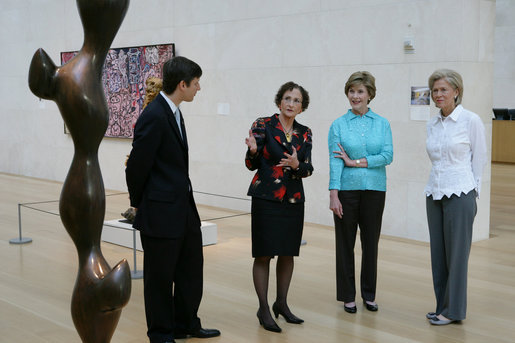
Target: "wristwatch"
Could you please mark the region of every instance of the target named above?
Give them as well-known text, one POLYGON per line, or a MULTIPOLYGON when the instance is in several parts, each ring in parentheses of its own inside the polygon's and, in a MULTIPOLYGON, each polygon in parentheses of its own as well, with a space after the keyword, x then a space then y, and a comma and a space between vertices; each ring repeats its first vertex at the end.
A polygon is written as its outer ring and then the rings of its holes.
POLYGON ((356 164, 359 165, 360 165, 360 160, 358 160, 360 159, 356 160, 356 164))

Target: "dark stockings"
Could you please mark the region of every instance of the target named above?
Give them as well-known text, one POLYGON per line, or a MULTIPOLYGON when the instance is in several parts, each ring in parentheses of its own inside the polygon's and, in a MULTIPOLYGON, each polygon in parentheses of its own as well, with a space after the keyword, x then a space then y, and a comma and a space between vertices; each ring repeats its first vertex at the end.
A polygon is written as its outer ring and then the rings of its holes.
POLYGON ((287 315, 291 315, 290 309, 288 308, 287 301, 287 296, 290 284, 292 277, 294 267, 294 263, 293 256, 279 256, 278 259, 276 268, 277 288, 276 304, 277 308, 287 315))
MULTIPOLYGON (((259 302, 259 312, 263 322, 270 325, 274 323, 274 321, 271 315, 267 298, 269 281, 269 273, 271 256, 267 256, 263 257, 256 257, 254 261, 253 270, 253 280, 259 302)), ((277 293, 276 302, 279 309, 288 314, 291 313, 287 305, 287 295, 293 271, 294 263, 293 256, 279 256, 277 262, 276 270, 277 284, 277 293)))

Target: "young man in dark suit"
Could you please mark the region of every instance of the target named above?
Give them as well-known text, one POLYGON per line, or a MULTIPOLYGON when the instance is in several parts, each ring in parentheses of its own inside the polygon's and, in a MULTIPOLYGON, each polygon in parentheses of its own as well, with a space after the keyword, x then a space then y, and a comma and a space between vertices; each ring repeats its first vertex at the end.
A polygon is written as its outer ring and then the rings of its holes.
POLYGON ((197 313, 202 298, 203 278, 203 263, 201 223, 193 197, 188 166, 188 148, 186 132, 181 112, 178 107, 182 101, 191 102, 200 88, 199 80, 202 74, 201 66, 184 57, 175 57, 165 62, 163 69, 163 90, 144 110, 138 119, 134 129, 134 138, 130 155, 127 162, 126 177, 130 198, 130 204, 137 209, 133 227, 139 230, 144 253, 144 290, 145 310, 148 330, 147 334, 151 343, 174 342, 174 338, 184 338, 190 336, 201 338, 220 336, 219 330, 202 328, 197 313))

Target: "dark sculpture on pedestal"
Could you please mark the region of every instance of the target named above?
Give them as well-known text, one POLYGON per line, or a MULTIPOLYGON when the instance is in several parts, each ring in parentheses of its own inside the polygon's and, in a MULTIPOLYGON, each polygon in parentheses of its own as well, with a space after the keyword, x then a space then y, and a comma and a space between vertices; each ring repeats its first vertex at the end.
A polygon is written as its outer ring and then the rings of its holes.
POLYGON ((29 87, 36 96, 56 102, 74 143, 75 152, 70 169, 63 186, 59 206, 61 218, 78 251, 79 267, 71 303, 72 317, 76 328, 83 342, 110 342, 123 308, 130 298, 131 280, 129 265, 124 258, 112 270, 100 251, 100 241, 105 211, 105 193, 98 160, 98 148, 107 128, 109 115, 101 82, 102 67, 109 48, 123 20, 129 4, 129 0, 76 0, 84 30, 84 43, 79 53, 64 66, 57 67, 43 49, 38 49, 32 60, 29 73, 29 87))

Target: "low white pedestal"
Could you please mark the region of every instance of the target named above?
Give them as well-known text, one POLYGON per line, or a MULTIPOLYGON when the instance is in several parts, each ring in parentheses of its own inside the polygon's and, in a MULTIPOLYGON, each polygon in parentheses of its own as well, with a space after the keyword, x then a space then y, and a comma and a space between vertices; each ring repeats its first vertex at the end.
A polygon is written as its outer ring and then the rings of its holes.
MULTIPOLYGON (((105 221, 104 224, 101 239, 106 242, 112 243, 130 248, 134 248, 134 236, 132 224, 120 222, 121 219, 117 219, 113 220, 105 221)), ((217 243, 217 225, 214 223, 201 221, 201 226, 203 246, 212 245, 217 243)), ((136 230, 135 238, 136 242, 136 249, 142 251, 139 231, 136 230)))

